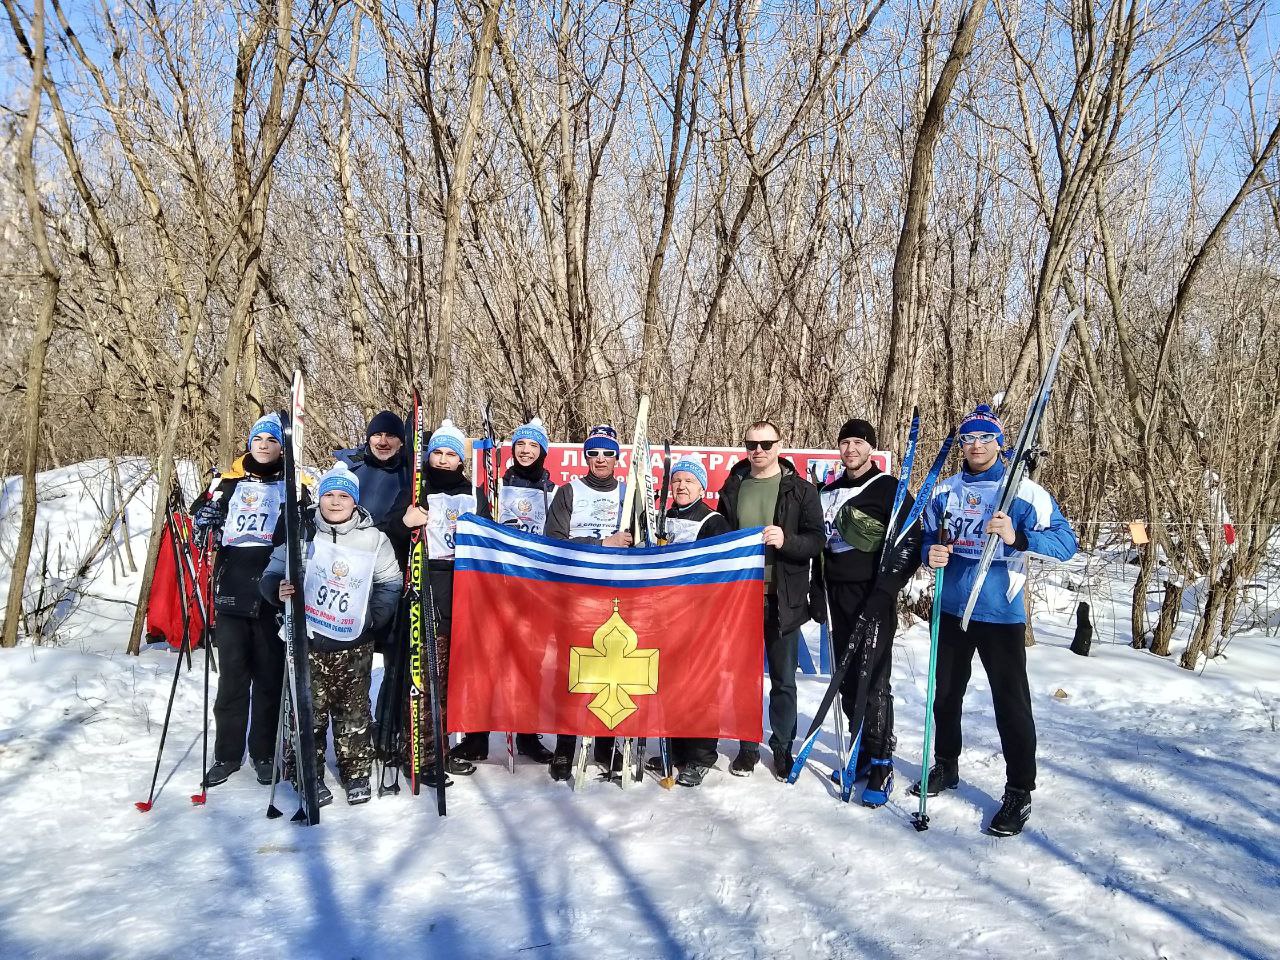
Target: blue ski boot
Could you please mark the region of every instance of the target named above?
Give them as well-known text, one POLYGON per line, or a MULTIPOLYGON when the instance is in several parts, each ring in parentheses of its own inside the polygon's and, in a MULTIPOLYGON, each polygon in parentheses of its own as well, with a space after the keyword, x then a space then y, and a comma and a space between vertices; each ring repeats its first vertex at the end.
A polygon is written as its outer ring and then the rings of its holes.
POLYGON ((874 808, 882 806, 887 802, 893 787, 893 771, 891 759, 873 759, 866 784, 861 795, 861 803, 865 806, 874 808))
MULTIPOLYGON (((860 755, 858 763, 855 770, 855 782, 866 778, 870 770, 872 762, 870 759, 860 755)), ((831 770, 830 779, 836 786, 841 786, 841 776, 844 771, 843 767, 831 770)))

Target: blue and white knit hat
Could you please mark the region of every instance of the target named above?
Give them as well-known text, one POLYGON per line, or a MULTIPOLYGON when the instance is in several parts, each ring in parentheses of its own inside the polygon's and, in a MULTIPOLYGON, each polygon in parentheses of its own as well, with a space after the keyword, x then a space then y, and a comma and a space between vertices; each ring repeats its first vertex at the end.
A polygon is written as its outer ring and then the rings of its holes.
POLYGON ((606 424, 592 427, 583 445, 584 452, 599 449, 611 450, 615 455, 620 454, 620 448, 614 428, 606 424))
POLYGON ((531 440, 537 443, 545 453, 549 448, 549 439, 542 420, 535 416, 527 423, 521 425, 514 430, 511 440, 512 444, 520 440, 531 440))
POLYGON ((708 480, 707 472, 699 461, 688 458, 684 458, 675 463, 671 469, 672 479, 677 474, 682 472, 687 473, 697 479, 703 490, 707 490, 708 480))
POLYGON ((465 460, 466 439, 462 432, 451 420, 446 418, 433 433, 428 443, 427 450, 428 454, 438 449, 445 449, 454 451, 460 458, 465 460))
POLYGON ((273 412, 258 419, 251 428, 246 446, 250 446, 253 439, 261 434, 267 434, 274 438, 277 442, 283 445, 283 434, 282 425, 278 414, 273 412))
POLYGON ((975 410, 962 419, 957 432, 959 434, 972 433, 995 433, 1000 444, 1004 444, 1004 429, 1002 423, 988 404, 978 404, 975 410))
POLYGON ((318 497, 330 492, 347 493, 358 505, 360 500, 360 490, 358 477, 349 469, 345 463, 337 463, 321 477, 318 489, 318 497))

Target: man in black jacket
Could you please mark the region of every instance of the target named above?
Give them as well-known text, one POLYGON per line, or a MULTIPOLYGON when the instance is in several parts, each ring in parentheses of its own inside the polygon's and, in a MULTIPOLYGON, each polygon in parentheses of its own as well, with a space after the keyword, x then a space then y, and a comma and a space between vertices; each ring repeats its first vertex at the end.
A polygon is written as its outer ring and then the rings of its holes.
MULTIPOLYGON (((796 680, 799 628, 808 617, 810 561, 821 552, 825 536, 821 505, 815 487, 798 474, 791 462, 780 458, 780 433, 771 422, 761 421, 752 424, 745 433, 746 459, 735 465, 719 494, 719 508, 733 530, 763 525, 766 546, 764 632, 771 687, 769 702, 770 735, 769 745, 773 755, 775 777, 784 781, 793 763, 791 748, 796 732, 796 680)), ((759 759, 759 744, 741 741, 739 753, 730 766, 731 774, 749 776, 759 759)))
MULTIPOLYGON (((837 442, 844 470, 820 491, 826 534, 822 568, 831 616, 831 634, 834 659, 842 659, 851 642, 872 647, 859 649, 841 687, 841 706, 852 725, 859 676, 865 656, 868 684, 861 744, 855 769, 858 777, 868 777, 861 799, 864 805, 876 807, 885 804, 892 789, 892 755, 895 744, 890 676, 892 644, 897 625, 896 598, 919 565, 920 526, 914 525, 882 570, 881 555, 898 483, 894 477, 880 470, 871 458, 876 446, 876 430, 867 420, 851 419, 842 427, 837 442)), ((900 511, 905 517, 914 503, 908 493, 900 511)))

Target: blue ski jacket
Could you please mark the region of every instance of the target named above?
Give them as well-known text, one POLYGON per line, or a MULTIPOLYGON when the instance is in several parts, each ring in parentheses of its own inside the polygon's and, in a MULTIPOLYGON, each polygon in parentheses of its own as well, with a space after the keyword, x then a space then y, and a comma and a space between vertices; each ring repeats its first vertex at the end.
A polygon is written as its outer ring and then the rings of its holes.
MULTIPOLYGON (((1042 487, 1024 476, 1008 511, 1017 537, 1013 547, 998 541, 992 565, 981 589, 972 617, 975 621, 1010 624, 1026 622, 1023 593, 1027 555, 1061 561, 1071 558, 1078 548, 1076 536, 1051 495, 1042 487)), ((964 471, 940 481, 924 514, 924 535, 921 554, 927 565, 929 547, 938 542, 938 526, 945 509, 953 554, 945 570, 941 608, 948 614, 962 617, 987 537, 983 530, 993 514, 1008 465, 1002 460, 978 475, 964 471)))

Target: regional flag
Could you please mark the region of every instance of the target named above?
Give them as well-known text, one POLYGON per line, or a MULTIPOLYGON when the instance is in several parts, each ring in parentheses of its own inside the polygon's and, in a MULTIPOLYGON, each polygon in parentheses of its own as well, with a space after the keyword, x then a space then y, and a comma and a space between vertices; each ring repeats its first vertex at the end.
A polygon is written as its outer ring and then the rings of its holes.
POLYGON ((762 738, 764 547, 759 527, 701 541, 656 548, 614 548, 572 543, 526 533, 467 514, 457 524, 448 717, 450 731, 494 730, 604 736, 722 737, 759 742, 762 738))

